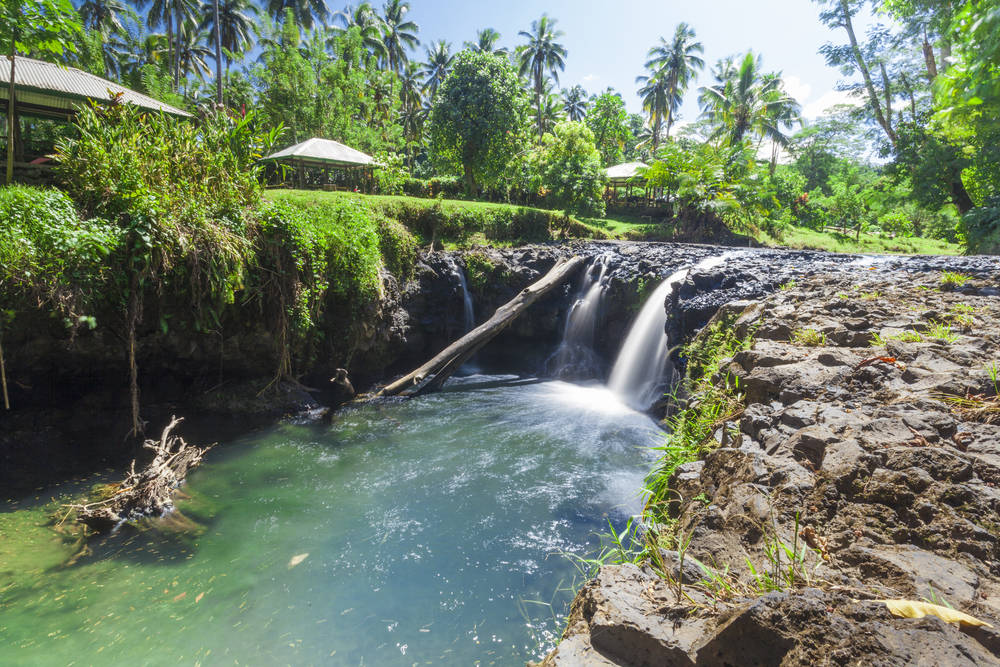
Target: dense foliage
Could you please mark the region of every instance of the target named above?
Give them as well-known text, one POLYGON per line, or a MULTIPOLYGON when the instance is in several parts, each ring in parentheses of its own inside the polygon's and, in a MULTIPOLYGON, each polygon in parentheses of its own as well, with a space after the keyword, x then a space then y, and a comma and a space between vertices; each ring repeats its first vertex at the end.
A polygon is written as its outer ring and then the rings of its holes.
POLYGON ((467 195, 477 194, 477 185, 494 185, 500 180, 514 156, 521 152, 522 138, 518 130, 524 125, 525 99, 517 76, 507 59, 490 54, 465 51, 459 55, 436 97, 429 121, 430 146, 436 162, 445 168, 460 169, 465 179, 467 195))
POLYGON ((567 216, 573 214, 598 217, 604 216, 603 190, 606 179, 602 167, 601 156, 594 144, 594 133, 582 122, 564 121, 554 127, 552 134, 544 136, 542 145, 536 155, 538 173, 542 188, 547 192, 546 199, 554 206, 563 208, 567 216))

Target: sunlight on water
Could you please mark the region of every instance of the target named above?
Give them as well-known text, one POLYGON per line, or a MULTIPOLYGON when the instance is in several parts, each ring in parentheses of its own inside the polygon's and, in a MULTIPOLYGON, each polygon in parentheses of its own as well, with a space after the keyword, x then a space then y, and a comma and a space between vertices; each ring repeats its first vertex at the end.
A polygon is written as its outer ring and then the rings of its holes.
MULTIPOLYGON (((604 388, 475 376, 461 379, 448 392, 408 401, 392 400, 340 411, 332 424, 283 425, 214 449, 190 479, 180 511, 193 525, 174 519, 172 531, 132 532, 95 545, 94 553, 68 568, 38 557, 0 565, 0 664, 321 664, 410 665, 415 663, 520 665, 552 646, 579 575, 563 553, 588 554, 610 519, 618 525, 641 507, 638 491, 661 433, 649 418, 626 407, 604 388)), ((63 557, 70 552, 55 539, 34 546, 63 557)))

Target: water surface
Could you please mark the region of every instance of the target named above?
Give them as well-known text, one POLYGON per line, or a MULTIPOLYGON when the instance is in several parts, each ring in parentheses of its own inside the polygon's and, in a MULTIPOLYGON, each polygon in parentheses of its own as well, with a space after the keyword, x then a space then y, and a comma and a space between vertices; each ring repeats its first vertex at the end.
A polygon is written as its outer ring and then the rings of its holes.
MULTIPOLYGON (((348 665, 521 664, 551 648, 579 575, 563 553, 589 554, 610 517, 618 525, 639 509, 638 491, 660 433, 649 417, 625 407, 605 388, 474 376, 456 381, 447 392, 411 400, 395 400, 342 410, 331 424, 285 424, 215 448, 191 477, 171 530, 124 534, 109 538, 71 567, 58 565, 71 551, 55 539, 34 542, 22 552, 0 550, 0 630, 0 664, 343 664, 348 665)), ((31 516, 24 507, 0 515, 9 530, 14 516, 31 516)))

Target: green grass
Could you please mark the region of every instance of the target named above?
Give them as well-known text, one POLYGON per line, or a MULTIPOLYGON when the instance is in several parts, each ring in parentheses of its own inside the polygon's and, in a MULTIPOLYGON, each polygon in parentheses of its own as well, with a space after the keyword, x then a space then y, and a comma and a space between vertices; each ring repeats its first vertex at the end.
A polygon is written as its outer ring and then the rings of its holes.
POLYGON ((794 344, 810 347, 818 347, 826 345, 826 338, 825 334, 816 330, 807 328, 797 329, 792 331, 790 341, 794 344))
MULTIPOLYGON (((614 214, 601 218, 571 218, 567 225, 563 212, 508 204, 463 200, 419 198, 399 195, 365 195, 357 193, 275 189, 267 191, 266 196, 273 200, 308 205, 324 201, 350 199, 363 202, 370 207, 400 221, 425 241, 429 241, 432 235, 425 222, 415 219, 440 204, 441 215, 449 220, 461 221, 460 230, 453 225, 445 234, 436 237, 450 247, 490 244, 507 245, 528 241, 546 240, 543 227, 548 226, 547 238, 578 238, 656 240, 669 237, 670 225, 621 214, 614 214), (491 230, 487 223, 492 217, 510 221, 508 228, 491 230)), ((963 254, 963 246, 939 240, 915 237, 890 239, 870 234, 862 234, 860 240, 838 232, 823 232, 801 227, 791 227, 779 240, 760 232, 756 238, 764 246, 821 250, 845 253, 877 253, 955 255, 963 254)))
POLYGON ((794 226, 784 233, 780 241, 762 233, 758 238, 765 246, 820 250, 844 253, 913 254, 946 255, 961 255, 964 249, 961 245, 947 242, 942 240, 917 237, 899 238, 892 239, 870 234, 862 234, 858 242, 853 235, 846 235, 836 232, 821 232, 807 228, 794 226))
POLYGON ((942 274, 941 283, 943 287, 963 287, 971 278, 971 276, 955 272, 947 271, 943 271, 942 274))
POLYGON ((307 190, 268 190, 266 196, 273 201, 290 203, 305 208, 337 202, 356 202, 377 213, 402 223, 423 242, 440 241, 447 247, 467 247, 481 245, 508 245, 564 238, 610 238, 610 234, 599 228, 588 225, 575 218, 566 218, 563 212, 498 203, 459 200, 433 199, 388 195, 365 195, 356 193, 307 190))

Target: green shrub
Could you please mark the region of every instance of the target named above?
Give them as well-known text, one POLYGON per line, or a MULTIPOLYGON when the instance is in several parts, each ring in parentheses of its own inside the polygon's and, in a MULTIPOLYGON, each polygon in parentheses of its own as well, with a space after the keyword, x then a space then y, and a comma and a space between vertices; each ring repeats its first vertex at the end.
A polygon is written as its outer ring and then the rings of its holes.
POLYGON ((13 186, 0 189, 0 283, 0 299, 12 307, 17 300, 32 299, 47 302, 69 312, 84 305, 80 300, 87 296, 82 292, 98 286, 108 271, 107 257, 116 252, 121 241, 118 229, 100 219, 82 220, 70 199, 62 192, 55 189, 13 186))
POLYGON ((418 244, 416 239, 405 226, 396 221, 379 214, 377 218, 377 225, 380 242, 380 249, 385 266, 393 275, 402 280, 408 280, 413 274, 417 256, 418 244))
POLYGON ((975 208, 964 215, 962 221, 965 228, 969 253, 982 254, 1000 254, 1000 196, 989 199, 984 206, 975 208))

